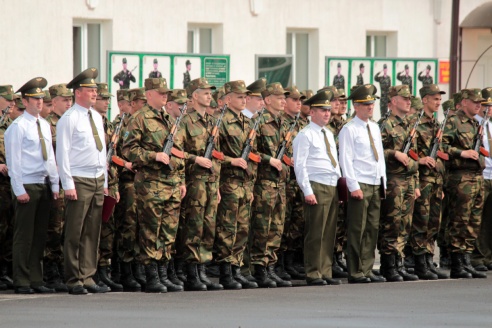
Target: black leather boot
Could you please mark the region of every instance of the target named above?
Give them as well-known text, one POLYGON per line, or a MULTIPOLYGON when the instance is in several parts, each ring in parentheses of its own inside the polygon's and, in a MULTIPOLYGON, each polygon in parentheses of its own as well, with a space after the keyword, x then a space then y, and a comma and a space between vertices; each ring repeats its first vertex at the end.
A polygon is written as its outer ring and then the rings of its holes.
POLYGON ((428 269, 438 277, 438 279, 449 279, 449 275, 447 273, 443 272, 436 267, 433 261, 433 254, 428 253, 424 256, 426 256, 426 260, 428 269))
POLYGON ((176 275, 178 279, 185 283, 187 279, 187 269, 184 261, 180 259, 174 259, 174 263, 175 267, 176 275))
MULTIPOLYGON (((290 251, 288 251, 284 253, 284 270, 290 275, 291 279, 300 280, 304 280, 306 277, 304 273, 302 273, 298 272, 294 264, 295 253, 290 251)), ((283 280, 282 276, 278 275, 282 278, 283 280)))
POLYGON ((415 274, 417 275, 419 279, 424 280, 437 280, 438 276, 429 270, 427 263, 426 254, 423 254, 419 255, 414 255, 415 263, 415 274))
POLYGON ((207 278, 205 264, 198 264, 197 267, 200 280, 204 283, 209 291, 218 290, 222 290, 225 288, 220 284, 212 282, 208 277, 207 278))
POLYGON ((181 286, 184 286, 184 283, 178 277, 176 273, 174 259, 171 259, 169 263, 168 264, 168 278, 173 284, 181 286))
POLYGON ((110 277, 109 274, 109 266, 98 267, 98 272, 99 278, 104 284, 111 288, 111 291, 116 292, 122 292, 124 287, 120 284, 115 283, 110 277))
POLYGON ((293 284, 289 281, 286 281, 282 279, 276 274, 275 270, 274 265, 270 265, 267 267, 267 271, 268 277, 276 283, 277 287, 291 287, 292 285, 293 284))
POLYGON ((389 282, 399 282, 403 281, 403 277, 401 277, 398 273, 396 269, 395 258, 395 254, 381 254, 380 258, 381 262, 381 267, 380 272, 383 277, 389 282))
POLYGON ((157 264, 155 261, 151 261, 149 264, 145 265, 146 282, 145 291, 147 293, 165 293, 167 292, 167 288, 160 282, 157 268, 157 264))
MULTIPOLYGON (((401 258, 399 254, 396 254, 396 259, 397 271, 400 276, 402 276, 404 281, 415 281, 419 280, 419 277, 417 275, 409 273, 406 268, 404 264, 404 260, 401 258)), ((415 268, 415 264, 414 262, 414 266, 415 268)))
POLYGON ((463 264, 463 266, 464 270, 468 272, 472 275, 472 278, 487 278, 487 274, 484 272, 480 272, 475 270, 471 263, 470 254, 468 253, 463 254, 463 256, 464 261, 463 264))
POLYGON ((210 263, 205 266, 206 268, 206 272, 207 276, 212 277, 219 278, 220 276, 220 271, 219 264, 214 262, 212 263, 210 263))
POLYGON ((198 272, 197 264, 195 263, 188 263, 186 264, 187 274, 187 278, 185 282, 184 283, 184 287, 186 291, 205 291, 207 290, 207 286, 200 280, 198 272))
POLYGON ((7 286, 8 289, 12 289, 14 288, 13 284, 13 280, 8 276, 8 262, 4 261, 1 261, 0 264, 0 283, 1 283, 7 286))
POLYGON ((158 271, 160 282, 166 287, 169 292, 180 292, 184 290, 182 286, 180 285, 176 285, 169 280, 168 277, 168 263, 163 261, 159 261, 157 264, 158 271))
POLYGON ((255 270, 254 277, 255 278, 257 283, 260 288, 276 288, 277 286, 276 282, 271 279, 267 273, 266 267, 265 267, 261 265, 254 265, 255 270))
POLYGON ((228 262, 222 262, 219 267, 220 269, 220 275, 219 282, 222 286, 223 284, 224 289, 233 290, 237 290, 242 289, 242 285, 233 278, 232 273, 231 264, 228 262))
POLYGON ((57 292, 68 292, 68 287, 63 283, 59 273, 57 264, 54 262, 50 261, 48 262, 47 262, 44 268, 45 269, 46 283, 46 287, 49 288, 53 289, 57 292))
POLYGON ((119 259, 116 253, 115 253, 111 260, 111 265, 110 270, 111 274, 111 278, 113 282, 118 283, 120 284, 121 270, 120 260, 119 259))
POLYGON ((463 254, 455 252, 451 252, 451 265, 450 278, 455 279, 460 279, 462 278, 467 279, 472 278, 472 274, 466 271, 463 266, 463 254))
POLYGON ((238 266, 231 265, 232 275, 235 280, 240 283, 243 289, 251 289, 258 288, 258 284, 256 282, 248 280, 247 278, 242 275, 240 267, 238 266))
POLYGON ((451 265, 451 260, 450 255, 447 248, 445 247, 440 247, 440 256, 439 265, 441 269, 450 269, 451 265))
POLYGON ((332 265, 332 277, 335 278, 348 278, 348 273, 343 270, 338 264, 338 263, 334 258, 332 265))
POLYGON ((343 271, 346 272, 348 271, 347 268, 346 264, 343 259, 343 252, 337 252, 335 253, 334 254, 334 261, 336 261, 339 267, 342 268, 343 271))
POLYGON ((142 288, 135 278, 132 272, 132 267, 131 262, 121 262, 120 265, 121 270, 120 283, 122 284, 124 292, 140 292, 142 288))
POLYGON ((276 262, 275 269, 277 274, 281 279, 289 281, 293 278, 285 271, 284 264, 284 254, 283 252, 279 252, 277 255, 278 259, 277 264, 276 262))
POLYGON ((146 285, 146 277, 145 273, 143 269, 143 266, 139 261, 135 260, 132 263, 132 269, 133 275, 136 281, 141 285, 142 289, 145 289, 146 285))

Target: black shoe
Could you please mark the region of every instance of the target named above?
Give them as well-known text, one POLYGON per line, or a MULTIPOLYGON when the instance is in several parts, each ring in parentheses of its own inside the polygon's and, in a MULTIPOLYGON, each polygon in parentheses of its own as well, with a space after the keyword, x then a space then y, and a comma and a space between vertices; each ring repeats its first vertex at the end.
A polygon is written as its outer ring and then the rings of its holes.
POLYGON ((227 290, 237 290, 242 289, 242 284, 235 280, 233 276, 232 275, 232 271, 231 264, 227 262, 222 262, 219 266, 220 270, 220 274, 219 283, 227 290))
POLYGON ((449 279, 449 275, 447 273, 443 272, 437 268, 433 261, 433 254, 427 253, 426 256, 426 260, 428 269, 434 274, 437 275, 438 279, 449 279))
POLYGON ((338 264, 335 260, 332 265, 332 277, 335 278, 348 278, 348 273, 344 271, 343 270, 338 264))
POLYGON ((240 283, 243 289, 251 289, 258 288, 258 284, 254 281, 251 281, 242 275, 241 271, 239 266, 235 266, 233 265, 231 266, 232 274, 233 278, 238 282, 240 283))
POLYGON ((10 264, 9 264, 5 261, 1 261, 0 264, 0 283, 7 285, 8 289, 12 289, 14 288, 13 281, 8 275, 8 268, 10 264))
MULTIPOLYGON (((289 275, 291 279, 286 279, 285 279, 279 274, 280 277, 284 280, 290 280, 292 279, 297 280, 302 280, 306 279, 306 277, 305 273, 298 272, 294 264, 294 261, 295 253, 291 251, 288 251, 284 253, 284 263, 283 268, 285 272, 289 275)), ((279 273, 278 271, 276 272, 279 273)))
MULTIPOLYGON (((418 281, 419 277, 416 275, 409 273, 406 268, 404 264, 404 260, 401 258, 399 254, 396 254, 396 260, 397 270, 398 274, 402 277, 404 281, 418 281)), ((415 261, 414 256, 410 256, 412 257, 412 261, 415 268, 415 261)))
POLYGON ((171 259, 168 264, 168 278, 173 284, 181 286, 184 286, 184 282, 179 279, 176 273, 174 261, 174 259, 171 259))
POLYGON ((339 267, 345 272, 347 272, 347 268, 346 264, 343 259, 343 252, 337 252, 335 253, 334 254, 334 261, 336 261, 339 267))
POLYGON ((421 254, 419 255, 414 255, 415 261, 415 273, 418 277, 419 279, 424 280, 437 280, 438 276, 431 271, 428 267, 426 256, 426 254, 421 254))
POLYGON ((372 284, 373 283, 379 283, 386 282, 386 279, 384 277, 377 275, 371 274, 366 277, 369 278, 372 284))
POLYGON ((327 278, 323 278, 325 281, 327 285, 341 285, 341 280, 337 279, 327 278))
POLYGON ((490 263, 486 265, 487 269, 492 271, 492 263, 490 263))
POLYGON ((138 283, 140 284, 142 289, 145 289, 146 285, 146 274, 145 274, 143 265, 139 262, 139 261, 136 260, 132 261, 132 270, 133 276, 138 283))
POLYGON ((34 294, 35 292, 32 288, 28 287, 21 286, 23 287, 16 287, 14 288, 15 294, 34 294))
POLYGON ((450 278, 455 279, 468 279, 472 278, 472 274, 466 271, 463 266, 463 254, 455 252, 451 252, 451 265, 450 278))
POLYGON ((474 265, 474 269, 477 271, 483 272, 487 272, 488 270, 487 266, 486 266, 483 264, 479 264, 475 266, 474 265))
POLYGON ((110 278, 109 273, 109 266, 104 266, 98 268, 99 279, 107 286, 110 288, 112 292, 122 292, 124 289, 122 285, 116 283, 110 278))
POLYGON ((121 273, 120 278, 120 282, 123 287, 124 292, 140 292, 142 288, 133 275, 131 262, 125 262, 121 261, 120 264, 121 273))
POLYGON ((218 278, 220 277, 220 273, 219 264, 217 263, 211 263, 205 266, 207 276, 212 277, 218 278))
POLYGON ((60 275, 57 263, 56 263, 52 261, 48 261, 50 262, 46 262, 45 268, 46 268, 45 272, 46 280, 46 287, 50 288, 55 289, 56 292, 68 292, 68 288, 63 282, 60 275))
POLYGON ((446 247, 440 247, 440 255, 439 266, 442 270, 443 269, 449 270, 451 267, 451 258, 446 247))
POLYGON ((209 291, 222 290, 225 288, 220 284, 212 282, 207 276, 206 273, 205 265, 203 264, 198 264, 197 269, 198 267, 198 271, 199 277, 202 283, 204 283, 209 291))
POLYGON ((370 278, 368 278, 364 276, 356 278, 348 278, 348 283, 351 284, 356 284, 369 283, 371 282, 370 278))
POLYGON ((88 294, 88 291, 82 286, 80 284, 69 289, 69 294, 74 295, 84 295, 88 294))
POLYGON ((276 282, 271 279, 267 273, 266 269, 264 266, 260 265, 255 265, 255 273, 254 277, 257 283, 260 288, 276 288, 277 286, 276 282))
POLYGON ((56 293, 55 289, 49 288, 45 286, 40 286, 36 287, 31 287, 34 291, 35 293, 44 294, 49 294, 56 293))
POLYGON ((470 259, 470 255, 469 253, 465 253, 463 257, 464 261, 463 264, 463 268, 472 275, 472 278, 487 278, 487 274, 483 272, 479 272, 475 270, 471 264, 470 259))
POLYGON ((145 291, 147 293, 165 293, 167 292, 167 288, 162 284, 159 278, 156 261, 152 260, 151 261, 150 263, 145 265, 146 282, 145 291))
POLYGON ((178 279, 185 283, 187 279, 187 270, 185 266, 185 262, 183 260, 179 259, 174 259, 174 263, 175 267, 176 275, 178 279))
POLYGON ((276 283, 277 287, 292 287, 292 283, 289 281, 284 280, 279 277, 276 273, 274 267, 274 265, 270 265, 267 267, 267 271, 268 277, 276 283))
POLYGON ((196 263, 189 263, 186 265, 187 273, 187 278, 185 282, 184 283, 184 287, 186 291, 205 291, 207 290, 207 286, 200 280, 196 263))
POLYGON ((327 284, 325 280, 320 278, 316 278, 318 279, 306 279, 306 282, 308 286, 326 286, 327 284))
POLYGON ((87 292, 96 294, 97 293, 105 293, 111 291, 109 287, 104 285, 103 285, 93 284, 95 285, 85 286, 84 287, 87 291, 87 292))
POLYGON ((158 271, 159 277, 161 284, 165 286, 166 287, 168 292, 180 292, 184 290, 183 286, 180 285, 176 285, 169 280, 168 277, 168 263, 166 262, 160 261, 158 264, 158 271))
POLYGON ((401 282, 403 281, 403 277, 399 275, 396 269, 396 265, 395 261, 396 259, 396 255, 394 254, 381 254, 380 256, 381 264, 380 271, 382 276, 389 282, 401 282))
POLYGON ((415 260, 413 256, 414 255, 412 255, 405 257, 404 262, 405 269, 406 268, 414 268, 415 266, 415 260))
POLYGON ((7 290, 8 288, 8 286, 2 283, 0 283, 0 291, 7 290))

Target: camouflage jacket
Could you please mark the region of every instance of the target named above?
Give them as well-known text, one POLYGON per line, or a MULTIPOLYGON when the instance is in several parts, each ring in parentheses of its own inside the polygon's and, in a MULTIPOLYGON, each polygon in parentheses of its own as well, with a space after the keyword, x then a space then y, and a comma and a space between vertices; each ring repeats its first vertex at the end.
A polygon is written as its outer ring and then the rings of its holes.
POLYGON ((363 75, 362 74, 358 74, 360 75, 357 75, 357 80, 356 85, 363 85, 364 83, 363 79, 363 75))
POLYGON ((46 121, 50 124, 50 128, 52 136, 52 143, 54 152, 56 152, 56 126, 61 117, 56 113, 52 111, 46 118, 46 121))
POLYGON ((280 113, 276 116, 266 109, 263 114, 259 125, 259 132, 257 138, 258 148, 261 158, 261 162, 258 168, 258 176, 257 180, 265 180, 286 182, 289 174, 289 169, 282 160, 282 169, 280 172, 275 168, 271 166, 269 162, 272 157, 276 158, 276 153, 280 145, 284 139, 290 126, 291 125, 286 124, 280 113))
POLYGON ((121 81, 123 81, 123 83, 124 84, 120 85, 120 89, 128 89, 130 85, 130 81, 132 82, 136 82, 136 78, 135 77, 131 72, 132 71, 127 70, 127 72, 126 72, 123 70, 114 76, 113 81, 117 83, 118 83, 121 81))
POLYGON ((484 158, 481 154, 478 161, 476 160, 461 157, 461 151, 473 149, 474 138, 478 131, 478 123, 474 118, 470 118, 460 109, 454 116, 448 117, 443 133, 443 149, 449 156, 449 171, 461 170, 474 171, 482 175, 482 172, 485 167, 485 162, 484 158))
MULTIPOLYGON (((257 172, 258 163, 257 163, 247 158, 248 169, 246 170, 231 165, 231 159, 242 157, 241 156, 250 132, 253 127, 252 121, 241 113, 237 114, 232 110, 228 108, 224 115, 222 124, 220 129, 219 140, 221 150, 224 154, 224 161, 221 168, 221 180, 227 178, 237 178, 242 180, 254 182, 257 172)), ((256 139, 255 137, 251 152, 255 153, 257 145, 256 139)))
MULTIPOLYGON (((123 140, 126 133, 131 120, 138 112, 131 115, 127 114, 123 120, 123 124, 120 130, 119 138, 117 144, 115 151, 115 155, 118 156, 127 161, 130 160, 124 156, 122 152, 123 144, 123 140)), ((125 167, 118 166, 118 171, 119 171, 118 175, 120 181, 130 182, 134 181, 135 173, 126 169, 125 167)), ((121 117, 122 116, 118 115, 113 122, 113 125, 116 126, 121 122, 121 117)))
MULTIPOLYGON (((206 113, 202 117, 196 110, 192 110, 189 114, 185 115, 182 120, 178 132, 175 136, 175 143, 182 145, 184 153, 186 168, 186 175, 187 179, 192 179, 197 176, 204 177, 211 181, 215 181, 219 179, 220 175, 221 164, 219 160, 213 157, 212 158, 213 170, 206 169, 195 163, 195 157, 204 156, 207 145, 207 142, 211 134, 216 121, 213 117, 206 113)), ((215 149, 220 152, 220 143, 216 138, 215 143, 215 149)))
MULTIPOLYGON (((7 121, 3 123, 5 124, 1 126, 0 127, 0 164, 6 164, 5 144, 4 141, 4 134, 6 130, 7 126, 7 121)), ((11 187, 10 186, 10 180, 9 176, 4 176, 1 172, 0 174, 0 185, 7 186, 11 187)))
POLYGON ((409 87, 410 93, 412 94, 413 85, 412 82, 412 77, 408 75, 402 74, 402 72, 399 72, 397 75, 397 80, 401 81, 402 85, 408 85, 409 87))
POLYGON ((418 75, 418 80, 422 82, 423 86, 430 85, 428 84, 433 84, 433 80, 432 76, 428 76, 422 75, 422 73, 421 71, 418 75))
POLYGON ((162 73, 159 71, 151 71, 148 76, 150 78, 160 78, 162 77, 162 73))
MULTIPOLYGON (((395 157, 397 151, 403 151, 405 144, 405 142, 410 132, 410 128, 407 120, 391 114, 381 128, 381 134, 386 164, 386 171, 387 175, 398 175, 407 176, 416 175, 418 172, 418 162, 414 160, 409 156, 409 165, 406 167, 400 162, 395 157)), ((412 149, 417 153, 416 141, 414 138, 412 149)))
MULTIPOLYGON (((293 142, 298 133, 305 127, 310 123, 307 119, 302 119, 300 116, 292 133, 291 140, 287 148, 285 153, 289 158, 293 159, 293 142)), ((281 115, 284 122, 284 127, 287 133, 288 132, 292 123, 293 123, 296 118, 289 115, 282 111, 281 115)), ((289 180, 294 181, 296 180, 294 168, 290 166, 290 173, 289 180)))
POLYGON ((380 76, 380 72, 378 72, 374 78, 375 80, 376 81, 380 83, 381 94, 382 96, 386 96, 388 93, 389 89, 391 85, 391 78, 388 76, 380 76))
POLYGON ((337 115, 333 115, 331 119, 327 126, 330 129, 334 136, 337 143, 338 143, 338 135, 343 126, 345 122, 342 116, 337 115))
MULTIPOLYGON (((111 164, 113 165, 109 165, 108 172, 108 190, 110 196, 115 197, 116 192, 118 192, 118 171, 115 164, 111 164)), ((111 140, 114 133, 114 128, 113 124, 109 121, 107 117, 103 115, 103 123, 105 132, 105 136, 106 148, 107 150, 111 140)))
POLYGON ((332 85, 333 85, 338 89, 345 89, 345 80, 343 75, 335 75, 333 79, 333 81, 332 85))
MULTIPOLYGON (((174 184, 184 183, 184 160, 171 155, 170 163, 173 167, 172 171, 169 166, 155 160, 157 152, 162 152, 165 141, 172 125, 169 120, 168 114, 161 110, 157 110, 146 105, 136 113, 135 112, 129 121, 127 130, 125 131, 122 141, 122 156, 132 162, 133 167, 139 172, 135 178, 135 182, 149 181, 163 181, 174 184)), ((174 147, 179 150, 183 151, 182 144, 179 140, 175 140, 174 147)))
MULTIPOLYGON (((432 148, 432 143, 434 139, 439 128, 439 124, 434 117, 429 117, 428 115, 424 114, 418 127, 417 128, 417 146, 419 158, 429 156, 432 148)), ((425 165, 419 165, 419 174, 420 180, 425 181, 432 182, 436 182, 438 178, 443 178, 445 171, 444 163, 438 156, 436 159, 436 167, 433 169, 431 169, 425 165)), ((439 149, 442 151, 442 141, 439 149)))

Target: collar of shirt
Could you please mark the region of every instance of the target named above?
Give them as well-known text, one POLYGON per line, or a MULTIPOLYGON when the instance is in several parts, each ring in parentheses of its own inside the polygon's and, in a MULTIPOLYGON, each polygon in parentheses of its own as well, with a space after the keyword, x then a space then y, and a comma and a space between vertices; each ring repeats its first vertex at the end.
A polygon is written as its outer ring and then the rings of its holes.
POLYGON ((480 125, 481 123, 484 118, 477 114, 474 116, 475 120, 477 120, 480 125))
POLYGON ((328 129, 326 129, 326 127, 319 126, 319 125, 311 121, 309 124, 310 128, 317 132, 317 133, 321 133, 322 130, 328 131, 328 129))
POLYGON ((254 113, 248 109, 246 107, 243 111, 242 109, 242 114, 247 117, 251 119, 255 114, 256 113, 254 113))
POLYGON ((24 118, 25 119, 26 119, 32 122, 36 122, 40 117, 36 117, 30 114, 26 111, 25 110, 23 114, 24 118))
POLYGON ((352 120, 355 121, 353 122, 360 125, 364 127, 365 129, 367 125, 368 126, 370 121, 368 120, 367 122, 360 119, 359 117, 355 116, 354 117, 352 120))

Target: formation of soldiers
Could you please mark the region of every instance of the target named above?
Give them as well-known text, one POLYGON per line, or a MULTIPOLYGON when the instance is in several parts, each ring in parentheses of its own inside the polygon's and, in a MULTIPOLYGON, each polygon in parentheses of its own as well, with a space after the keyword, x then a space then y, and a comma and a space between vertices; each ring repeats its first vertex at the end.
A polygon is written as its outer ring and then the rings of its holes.
MULTIPOLYGON (((143 88, 119 89, 116 96, 120 113, 111 123, 107 116, 111 96, 106 83, 94 83, 98 70, 87 69, 67 84, 56 84, 43 91, 48 82, 40 77, 29 81, 15 94, 11 85, 0 85, 0 247, 0 289, 14 288, 17 293, 68 292, 78 294, 118 291, 162 293, 167 292, 289 287, 293 279, 307 280, 308 285, 340 285, 338 278, 348 278, 348 283, 361 283, 486 277, 485 271, 492 268, 491 222, 492 202, 491 116, 492 88, 463 90, 442 104, 446 121, 439 123, 436 118, 444 92, 431 83, 419 90, 421 98, 414 98, 408 85, 391 86, 385 96, 388 110, 377 125, 372 119, 377 88, 369 84, 353 86, 348 98, 344 90, 331 85, 314 92, 259 79, 247 86, 242 80, 231 81, 218 88, 202 77, 188 82, 186 89, 170 90, 164 77, 146 78, 143 88), (329 120, 323 132, 329 162, 338 181, 337 196, 329 196, 336 204, 322 238, 312 231, 319 228, 303 213, 317 201, 305 194, 312 179, 296 165, 301 149, 295 138, 316 126, 311 120, 312 113, 329 120), (39 171, 43 188, 40 204, 50 208, 45 216, 27 207, 33 200, 28 178, 30 169, 39 171), (329 259, 321 277, 313 274, 313 262, 320 252, 329 259), (32 144, 29 150, 40 168, 18 156, 22 144, 32 144), (451 269, 450 276, 433 263, 436 241, 441 251, 440 267, 451 269), (380 272, 372 269, 376 246, 382 256, 380 272), (23 125, 33 124, 34 136, 18 134, 23 125), (354 104, 354 114, 346 118, 349 99, 354 104), (316 246, 319 238, 328 239, 326 244, 316 246), (35 223, 26 223, 30 214, 36 218, 35 223), (56 159, 59 173, 52 169, 56 159), (219 277, 218 284, 208 277, 219 277)), ((302 149, 307 155, 319 147, 314 140, 314 148, 302 149)))

